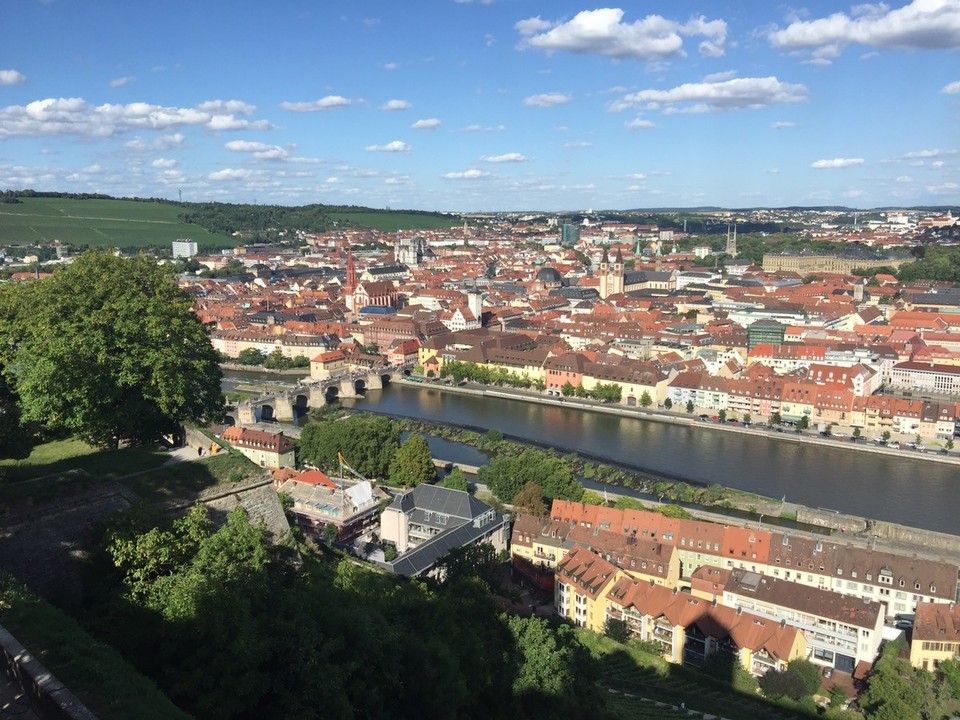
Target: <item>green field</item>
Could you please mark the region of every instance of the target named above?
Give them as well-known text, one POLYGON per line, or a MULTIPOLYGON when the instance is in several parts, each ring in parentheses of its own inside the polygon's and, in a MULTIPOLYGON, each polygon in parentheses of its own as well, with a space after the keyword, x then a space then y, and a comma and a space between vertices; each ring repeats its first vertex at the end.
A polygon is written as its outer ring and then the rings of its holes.
POLYGON ((181 238, 193 240, 200 246, 231 246, 239 244, 234 238, 213 234, 198 226, 180 222, 177 216, 183 209, 173 204, 124 200, 112 200, 26 197, 18 204, 0 204, 0 245, 36 245, 56 240, 79 246, 127 248, 157 246, 169 248, 171 241, 181 238))

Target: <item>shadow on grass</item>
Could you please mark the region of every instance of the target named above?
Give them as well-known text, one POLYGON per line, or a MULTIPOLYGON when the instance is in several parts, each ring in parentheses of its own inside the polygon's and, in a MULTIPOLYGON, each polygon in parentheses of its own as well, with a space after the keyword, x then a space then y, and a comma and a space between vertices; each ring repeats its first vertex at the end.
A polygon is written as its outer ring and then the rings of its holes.
POLYGON ((233 485, 264 476, 265 470, 252 462, 238 452, 224 452, 195 461, 176 463, 124 478, 120 482, 149 502, 169 502, 190 500, 207 490, 221 485, 226 486, 233 485))
POLYGON ((100 449, 75 439, 53 441, 36 446, 27 458, 20 460, 0 460, 0 503, 14 503, 24 501, 42 502, 65 494, 84 490, 103 482, 115 480, 125 475, 157 468, 169 459, 167 451, 159 445, 140 446, 115 450, 100 449))
POLYGON ((752 720, 756 718, 769 718, 773 720, 803 719, 817 717, 800 709, 783 707, 756 695, 739 690, 734 685, 734 677, 721 679, 692 668, 670 664, 661 664, 651 657, 650 664, 644 664, 635 657, 636 651, 617 646, 608 641, 601 644, 591 643, 591 650, 599 665, 601 682, 608 690, 608 709, 620 717, 643 718, 686 716, 686 713, 663 706, 656 706, 657 701, 671 707, 685 703, 686 709, 736 720, 752 720))

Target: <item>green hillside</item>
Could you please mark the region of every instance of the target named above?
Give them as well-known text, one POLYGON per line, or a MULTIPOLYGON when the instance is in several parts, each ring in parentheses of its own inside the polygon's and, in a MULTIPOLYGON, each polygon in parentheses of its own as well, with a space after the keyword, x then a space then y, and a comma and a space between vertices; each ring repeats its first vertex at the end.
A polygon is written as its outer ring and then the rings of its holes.
POLYGON ((200 247, 231 246, 238 244, 233 238, 211 233, 199 226, 182 223, 177 216, 184 210, 175 204, 111 199, 89 199, 24 197, 21 202, 0 204, 0 245, 36 245, 56 240, 79 246, 128 248, 158 246, 169 248, 171 241, 181 238, 195 240, 200 247))
POLYGON ((195 240, 202 249, 234 246, 243 242, 276 240, 276 231, 300 229, 310 232, 321 232, 336 228, 357 227, 389 231, 419 229, 445 229, 461 224, 459 217, 429 212, 377 210, 362 207, 313 205, 300 207, 237 205, 222 203, 187 204, 121 199, 22 196, 20 203, 0 203, 0 245, 38 245, 58 240, 76 246, 132 248, 169 247, 171 241, 181 238, 195 240), (231 235, 236 230, 243 235, 242 241, 231 235), (189 218, 191 222, 184 222, 180 217, 189 218))

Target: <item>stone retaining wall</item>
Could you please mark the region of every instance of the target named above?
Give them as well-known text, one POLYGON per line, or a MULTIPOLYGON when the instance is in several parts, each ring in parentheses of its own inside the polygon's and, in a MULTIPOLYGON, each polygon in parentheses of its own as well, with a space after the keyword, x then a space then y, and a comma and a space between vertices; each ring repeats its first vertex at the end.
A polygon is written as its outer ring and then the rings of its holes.
POLYGON ((0 625, 0 660, 3 672, 29 696, 34 710, 39 716, 48 720, 96 720, 96 716, 80 702, 78 698, 49 672, 37 659, 4 628, 0 625))
POLYGON ((872 520, 822 509, 813 509, 798 505, 797 512, 797 521, 841 531, 843 533, 858 534, 896 544, 906 544, 929 551, 960 554, 960 536, 904 526, 884 521, 872 520))

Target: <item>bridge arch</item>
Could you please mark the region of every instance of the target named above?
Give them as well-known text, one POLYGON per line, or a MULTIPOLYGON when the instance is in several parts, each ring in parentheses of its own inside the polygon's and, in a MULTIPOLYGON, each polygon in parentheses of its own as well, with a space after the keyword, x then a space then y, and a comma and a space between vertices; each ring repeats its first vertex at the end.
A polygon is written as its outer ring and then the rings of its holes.
POLYGON ((258 420, 262 422, 271 422, 275 420, 276 416, 275 407, 271 404, 265 403, 259 406, 258 420))
POLYGON ((295 421, 308 413, 310 408, 309 401, 309 395, 306 393, 299 393, 294 396, 292 406, 293 417, 295 421))

